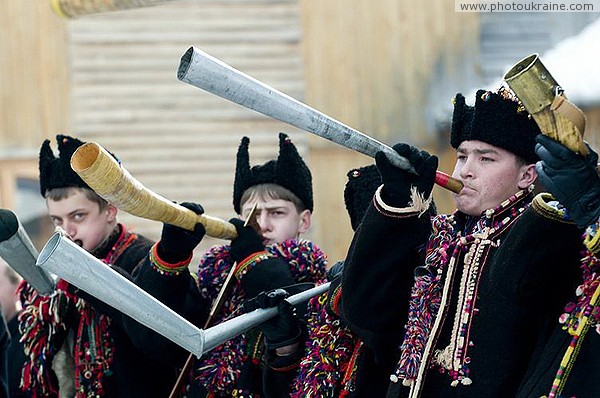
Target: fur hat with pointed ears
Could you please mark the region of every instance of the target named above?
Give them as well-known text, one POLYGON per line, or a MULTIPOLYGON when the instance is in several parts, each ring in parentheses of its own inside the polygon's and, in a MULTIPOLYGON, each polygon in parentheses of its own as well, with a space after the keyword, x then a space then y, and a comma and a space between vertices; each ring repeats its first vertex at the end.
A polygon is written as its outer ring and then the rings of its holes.
POLYGON ((304 204, 308 210, 313 211, 313 201, 312 178, 310 171, 287 134, 279 133, 279 154, 277 160, 271 160, 261 165, 250 166, 248 149, 250 141, 248 137, 243 137, 238 149, 233 194, 233 204, 236 212, 241 214, 241 199, 244 192, 250 187, 261 184, 270 183, 280 185, 295 194, 304 204))
POLYGON ((55 188, 76 187, 91 189, 70 166, 70 160, 72 155, 79 147, 85 143, 76 138, 64 135, 57 135, 56 138, 58 148, 59 156, 56 158, 50 146, 50 140, 46 139, 41 146, 39 158, 39 169, 40 191, 44 198, 47 191, 55 188))

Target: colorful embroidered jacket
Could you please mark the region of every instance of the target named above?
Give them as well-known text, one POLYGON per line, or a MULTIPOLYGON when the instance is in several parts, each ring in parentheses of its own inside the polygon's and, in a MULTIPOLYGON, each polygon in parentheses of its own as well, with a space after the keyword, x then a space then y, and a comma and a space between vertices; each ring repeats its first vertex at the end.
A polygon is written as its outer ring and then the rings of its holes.
POLYGON ((577 286, 573 291, 569 302, 565 305, 563 313, 555 319, 554 327, 547 340, 542 341, 538 346, 529 370, 517 397, 522 398, 538 398, 542 397, 555 398, 575 397, 580 398, 600 396, 600 368, 599 364, 600 344, 600 255, 599 234, 600 221, 596 221, 593 225, 589 226, 583 235, 586 248, 582 253, 579 265, 581 271, 577 280, 577 286))
MULTIPOLYGON (((76 397, 119 397, 150 396, 157 394, 168 394, 169 390, 164 378, 147 378, 148 374, 157 373, 161 366, 158 361, 151 361, 133 346, 123 327, 122 317, 118 312, 105 306, 96 306, 83 299, 78 291, 64 280, 60 280, 55 291, 47 296, 41 296, 26 283, 22 284, 20 292, 23 309, 19 316, 19 326, 28 358, 23 369, 22 387, 30 397, 59 397, 59 384, 53 367, 56 353, 64 346, 73 357, 74 365, 74 377, 69 375, 70 382, 74 380, 76 397)), ((152 242, 127 230, 119 223, 117 232, 96 256, 104 262, 120 268, 130 274, 147 254, 152 242)), ((74 386, 61 384, 61 389, 71 390, 74 386)), ((174 381, 175 373, 169 377, 174 381)), ((61 396, 67 392, 60 390, 61 396)))
POLYGON ((467 217, 463 214, 439 215, 431 219, 391 208, 375 199, 355 237, 346 262, 342 286, 342 313, 345 320, 373 351, 375 362, 389 370, 389 396, 458 397, 505 397, 514 396, 539 336, 560 311, 561 300, 565 300, 576 270, 565 265, 574 263, 579 254, 579 235, 575 226, 548 212, 541 199, 536 199, 534 206, 529 207, 531 195, 523 190, 494 209, 490 209, 480 218, 467 217))
MULTIPOLYGON (((296 373, 301 351, 282 359, 265 352, 262 336, 254 329, 230 340, 210 351, 194 363, 184 394, 195 397, 243 397, 277 397, 289 395, 292 379, 296 373)), ((175 268, 161 262, 155 252, 141 269, 135 280, 137 284, 197 326, 202 327, 211 304, 218 295, 233 264, 229 251, 229 246, 214 246, 204 255, 199 265, 196 283, 185 264, 175 268)), ((244 273, 262 261, 284 261, 288 263, 292 276, 296 282, 322 283, 325 279, 327 259, 325 255, 316 245, 304 240, 290 240, 279 244, 267 246, 265 255, 256 257, 256 261, 246 264, 237 274, 233 286, 221 310, 215 318, 214 325, 242 314, 242 305, 247 297, 240 281, 244 273)), ((139 338, 136 343, 169 360, 170 366, 181 367, 187 355, 183 350, 155 334, 136 334, 139 338)))

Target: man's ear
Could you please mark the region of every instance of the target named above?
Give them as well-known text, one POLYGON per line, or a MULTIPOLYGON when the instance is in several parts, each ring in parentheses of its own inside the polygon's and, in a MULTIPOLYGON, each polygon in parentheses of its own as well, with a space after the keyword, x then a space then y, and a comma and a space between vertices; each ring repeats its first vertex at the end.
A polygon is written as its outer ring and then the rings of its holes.
POLYGON ((108 220, 112 222, 112 221, 116 221, 118 210, 115 206, 109 203, 106 208, 105 211, 107 212, 108 220))
POLYGON ((527 188, 534 183, 537 177, 537 173, 535 169, 535 163, 523 166, 521 173, 520 179, 518 182, 518 188, 523 189, 527 188))
POLYGON ((311 223, 311 217, 312 215, 310 210, 306 209, 300 213, 300 220, 299 224, 298 233, 301 234, 306 232, 310 229, 311 223))

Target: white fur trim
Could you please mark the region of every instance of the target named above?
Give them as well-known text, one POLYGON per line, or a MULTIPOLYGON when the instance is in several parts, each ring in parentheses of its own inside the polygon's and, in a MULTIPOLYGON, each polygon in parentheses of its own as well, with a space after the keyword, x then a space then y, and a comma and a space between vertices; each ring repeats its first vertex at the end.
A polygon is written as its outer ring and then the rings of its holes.
POLYGON ((375 193, 375 199, 378 205, 384 210, 391 213, 401 214, 418 213, 419 216, 423 215, 429 208, 431 204, 432 200, 432 195, 427 199, 419 192, 415 186, 411 186, 411 200, 408 207, 400 208, 387 205, 383 200, 381 196, 381 192, 383 185, 378 187, 375 193))

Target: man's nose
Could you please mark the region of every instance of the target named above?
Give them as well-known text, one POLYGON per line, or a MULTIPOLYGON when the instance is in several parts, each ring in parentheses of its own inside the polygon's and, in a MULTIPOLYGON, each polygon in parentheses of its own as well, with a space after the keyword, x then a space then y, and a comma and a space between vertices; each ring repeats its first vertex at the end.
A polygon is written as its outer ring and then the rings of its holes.
POLYGON ((260 228, 261 232, 269 231, 270 229, 270 224, 268 216, 269 215, 264 212, 260 212, 260 213, 257 217, 257 222, 260 228))
POLYGON ((75 238, 77 231, 76 225, 74 223, 67 221, 65 221, 62 226, 62 227, 71 238, 75 238))
POLYGON ((460 177, 465 178, 474 176, 473 175, 473 167, 472 160, 468 159, 467 159, 462 166, 459 173, 460 177))

